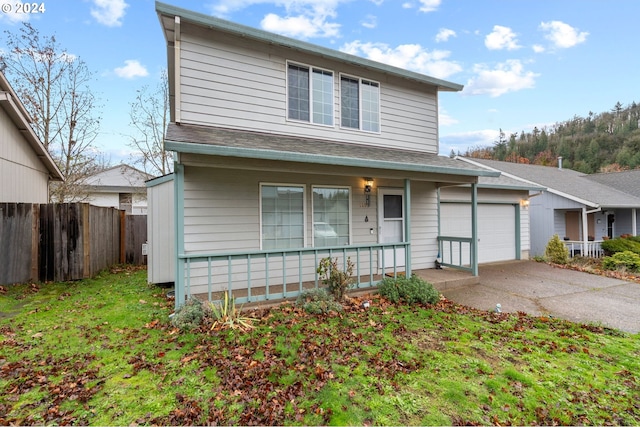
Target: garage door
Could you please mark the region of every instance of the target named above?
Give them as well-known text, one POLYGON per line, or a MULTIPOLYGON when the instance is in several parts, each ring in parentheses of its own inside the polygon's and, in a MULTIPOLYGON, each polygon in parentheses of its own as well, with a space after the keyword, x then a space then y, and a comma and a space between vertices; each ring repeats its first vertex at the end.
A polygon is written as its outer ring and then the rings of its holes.
MULTIPOLYGON (((513 205, 495 204, 478 204, 478 231, 479 263, 484 263, 516 259, 516 237, 515 216, 516 210, 513 205)), ((471 237, 471 208, 470 204, 442 202, 440 206, 441 220, 441 232, 442 236, 471 237)), ((468 257, 463 249, 463 264, 469 264, 468 257)), ((457 260, 457 252, 453 258, 457 260)))

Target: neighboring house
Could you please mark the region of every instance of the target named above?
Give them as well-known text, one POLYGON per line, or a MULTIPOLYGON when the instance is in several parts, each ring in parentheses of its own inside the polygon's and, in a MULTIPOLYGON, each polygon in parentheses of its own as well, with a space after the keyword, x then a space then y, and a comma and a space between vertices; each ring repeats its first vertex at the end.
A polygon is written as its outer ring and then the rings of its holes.
POLYGON ((529 207, 531 243, 531 256, 543 255, 548 241, 555 234, 567 242, 572 254, 580 253, 591 256, 601 256, 600 245, 602 240, 626 234, 637 235, 639 223, 637 214, 640 209, 640 197, 633 195, 632 191, 638 191, 637 186, 632 190, 628 187, 617 187, 613 181, 609 181, 613 186, 605 185, 600 181, 607 180, 597 175, 588 175, 560 167, 552 167, 478 159, 464 158, 466 162, 500 172, 505 176, 531 184, 548 188, 538 195, 532 194, 529 207))
POLYGON ((0 73, 0 202, 45 203, 49 202, 49 182, 54 181, 63 181, 61 172, 31 127, 32 119, 1 71, 0 73))
POLYGON ((626 171, 603 173, 598 173, 584 176, 588 179, 614 188, 634 196, 635 197, 640 198, 640 169, 626 171))
POLYGON ((468 243, 468 269, 477 275, 477 226, 472 231, 472 239, 455 236, 445 239, 438 235, 438 187, 466 184, 472 211, 470 225, 475 225, 473 212, 477 211, 478 176, 497 177, 499 173, 438 154, 438 93, 460 91, 463 86, 161 3, 155 3, 167 44, 171 115, 164 146, 177 154, 174 172, 175 274, 176 306, 190 294, 206 294, 210 300, 220 291, 234 292, 240 302, 294 296, 307 284, 315 282, 318 260, 329 255, 339 257, 342 266, 348 256, 356 263, 356 287, 373 286, 384 275, 434 267, 441 246, 468 243))
POLYGON ((123 210, 128 214, 137 215, 147 215, 147 204, 146 181, 152 178, 151 175, 125 164, 121 164, 104 170, 93 175, 85 179, 82 186, 87 193, 87 198, 83 200, 95 206, 110 207, 123 210))

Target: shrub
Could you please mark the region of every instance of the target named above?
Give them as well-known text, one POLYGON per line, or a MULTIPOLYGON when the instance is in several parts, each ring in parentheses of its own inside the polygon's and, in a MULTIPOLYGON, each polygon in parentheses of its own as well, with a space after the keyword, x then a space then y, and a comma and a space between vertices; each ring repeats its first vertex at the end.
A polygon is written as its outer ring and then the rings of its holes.
POLYGON ((545 255, 548 260, 553 263, 560 264, 567 264, 569 260, 569 253, 566 245, 562 242, 556 233, 549 241, 545 249, 545 255))
POLYGON ((607 270, 613 270, 624 269, 629 271, 636 272, 640 271, 640 256, 636 253, 629 251, 625 251, 621 252, 618 252, 611 256, 603 258, 602 264, 603 268, 607 270))
POLYGON ((341 304, 336 301, 333 296, 324 289, 313 289, 311 290, 305 291, 299 295, 296 301, 296 306, 303 308, 308 314, 327 314, 331 312, 342 312, 343 308, 341 304))
POLYGON ((346 291, 351 285, 353 282, 352 274, 353 275, 354 264, 349 257, 346 260, 346 267, 344 271, 341 270, 338 265, 338 258, 327 257, 320 260, 317 272, 320 276, 323 284, 327 285, 335 300, 339 302, 343 300, 344 295, 346 291))
POLYGON ((183 331, 190 331, 199 327, 202 323, 205 316, 204 313, 205 311, 202 302, 196 298, 190 297, 184 304, 177 309, 171 320, 173 325, 183 331))
POLYGON ((630 251, 640 255, 640 241, 636 236, 631 238, 617 238, 603 241, 601 246, 607 255, 612 255, 619 252, 630 251))
POLYGON ((393 278, 386 278, 382 280, 378 286, 380 295, 395 303, 402 302, 409 304, 419 303, 426 304, 435 304, 439 299, 439 292, 429 283, 413 274, 410 278, 403 277, 393 278))
POLYGON ((218 329, 239 329, 244 331, 254 328, 253 324, 254 318, 242 315, 242 308, 236 308, 235 299, 226 293, 224 295, 224 300, 220 303, 211 302, 209 305, 213 319, 211 330, 218 329))

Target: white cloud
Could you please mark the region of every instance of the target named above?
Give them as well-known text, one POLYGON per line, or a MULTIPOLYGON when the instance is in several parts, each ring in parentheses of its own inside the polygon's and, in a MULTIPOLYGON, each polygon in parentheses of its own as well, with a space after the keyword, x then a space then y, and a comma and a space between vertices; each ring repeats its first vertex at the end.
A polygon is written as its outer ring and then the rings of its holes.
POLYGON ((445 28, 441 28, 435 37, 435 41, 438 42, 446 42, 451 37, 456 37, 457 35, 455 31, 450 29, 445 28))
MULTIPOLYGON (((432 12, 437 10, 441 3, 441 0, 418 0, 418 5, 417 5, 419 11, 426 13, 432 12)), ((407 1, 402 4, 402 8, 407 9, 411 9, 417 6, 416 5, 413 1, 407 1)))
POLYGON ((498 64, 494 69, 487 68, 486 65, 478 64, 474 66, 474 72, 478 74, 469 80, 465 86, 463 93, 471 95, 488 95, 492 97, 497 97, 509 92, 513 92, 525 89, 533 88, 535 85, 535 79, 539 74, 524 70, 522 63, 518 60, 507 60, 506 62, 498 64))
POLYGON ((545 34, 544 37, 551 42, 555 48, 568 48, 584 42, 589 34, 588 32, 580 32, 575 28, 561 21, 551 21, 547 22, 542 22, 539 27, 545 34))
POLYGON ((449 114, 445 109, 439 108, 438 115, 439 119, 438 122, 440 126, 449 126, 460 123, 459 122, 459 121, 451 116, 449 114))
MULTIPOLYGON (((442 135, 439 142, 439 154, 444 155, 449 155, 452 149, 456 155, 457 153, 464 155, 466 151, 474 148, 492 146, 499 136, 499 131, 492 129, 487 129, 483 130, 480 130, 442 135)), ((509 134, 505 131, 507 135, 509 134)))
POLYGON ((15 2, 11 2, 7 1, 2 5, 3 7, 2 11, 0 11, 0 22, 7 22, 10 24, 15 24, 28 21, 31 15, 27 13, 17 13, 16 11, 18 10, 16 6, 17 3, 23 3, 19 1, 15 2))
POLYGON ((377 6, 381 6, 384 2, 384 0, 369 0, 377 6))
POLYGON ((541 53, 545 51, 546 50, 544 46, 536 44, 532 46, 532 50, 533 49, 535 53, 541 53))
POLYGON ((335 23, 330 23, 325 21, 325 17, 319 16, 302 16, 304 15, 295 16, 281 17, 275 14, 271 13, 264 17, 261 22, 261 26, 264 30, 292 37, 308 38, 317 37, 335 37, 339 35, 340 24, 335 23))
POLYGON ((339 37, 340 24, 329 21, 337 16, 336 10, 341 3, 347 2, 350 0, 219 0, 212 5, 211 9, 214 15, 226 17, 233 12, 258 4, 268 4, 285 9, 283 14, 271 13, 264 16, 261 22, 261 27, 265 30, 293 37, 307 38, 316 37, 339 37))
POLYGON ((377 27, 377 17, 373 15, 367 15, 360 25, 364 26, 366 28, 372 29, 377 27))
POLYGON ((362 56, 375 61, 429 75, 438 78, 446 78, 449 76, 461 71, 462 67, 457 63, 447 59, 450 55, 450 51, 438 50, 429 51, 417 44, 400 45, 394 48, 382 43, 364 43, 359 41, 355 41, 344 45, 340 49, 341 51, 355 55, 362 56))
POLYGON ((511 29, 511 28, 498 25, 495 25, 492 32, 485 37, 485 46, 491 50, 503 50, 501 49, 514 50, 522 47, 517 42, 517 36, 511 29))
POLYGON ((436 11, 439 6, 440 6, 441 0, 421 0, 419 1, 421 5, 419 8, 420 11, 426 13, 436 11))
POLYGON ((93 0, 94 5, 95 7, 91 9, 91 15, 100 23, 109 27, 122 26, 122 19, 125 14, 125 10, 129 5, 123 0, 93 0))
POLYGON ((148 75, 148 71, 139 61, 135 60, 125 60, 125 65, 122 67, 115 68, 114 73, 119 77, 127 79, 132 79, 138 77, 144 77, 148 75))

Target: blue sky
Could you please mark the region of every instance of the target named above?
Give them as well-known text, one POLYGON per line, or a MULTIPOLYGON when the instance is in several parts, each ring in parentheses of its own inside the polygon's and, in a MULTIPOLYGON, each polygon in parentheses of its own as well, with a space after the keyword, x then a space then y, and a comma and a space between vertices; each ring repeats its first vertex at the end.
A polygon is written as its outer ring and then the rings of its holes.
MULTIPOLYGON (((628 0, 262 0, 166 0, 170 4, 376 60, 465 85, 463 92, 440 94, 440 154, 493 144, 501 127, 507 134, 543 127, 571 118, 609 110, 619 101, 624 105, 639 101, 638 84, 640 57, 638 53, 640 1, 628 0)), ((81 57, 95 73, 94 91, 100 99, 102 123, 97 145, 115 163, 127 158, 127 136, 133 132, 129 127, 129 104, 142 86, 155 87, 166 64, 165 44, 156 13, 154 0, 50 0, 36 3, 44 5, 44 13, 20 14, 0 12, 0 29, 18 32, 21 20, 27 19, 44 35, 54 35, 67 52, 81 57)), ((1 8, 16 10, 17 0, 0 0, 1 8)))

